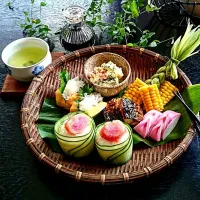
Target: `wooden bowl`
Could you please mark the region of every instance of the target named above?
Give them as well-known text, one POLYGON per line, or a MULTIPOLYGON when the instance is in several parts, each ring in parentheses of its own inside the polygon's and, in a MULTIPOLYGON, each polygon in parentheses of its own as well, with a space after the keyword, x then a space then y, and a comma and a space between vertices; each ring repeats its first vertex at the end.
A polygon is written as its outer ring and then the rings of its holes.
POLYGON ((100 93, 102 96, 107 97, 114 96, 116 95, 121 91, 128 85, 128 81, 130 77, 131 71, 130 65, 129 64, 127 60, 123 57, 117 54, 108 52, 101 52, 103 53, 99 53, 92 56, 85 62, 84 67, 84 74, 85 78, 90 85, 93 85, 95 91, 100 93), (101 86, 93 83, 89 80, 88 75, 89 73, 93 71, 94 67, 100 66, 104 63, 110 62, 108 61, 111 61, 117 65, 119 67, 121 67, 124 75, 122 81, 118 84, 114 86, 101 86))

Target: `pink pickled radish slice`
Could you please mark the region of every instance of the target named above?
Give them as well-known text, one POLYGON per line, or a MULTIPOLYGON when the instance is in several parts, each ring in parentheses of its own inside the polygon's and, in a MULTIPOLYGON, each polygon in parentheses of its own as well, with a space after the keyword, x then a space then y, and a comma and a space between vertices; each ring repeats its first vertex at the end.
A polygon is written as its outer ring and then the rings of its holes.
POLYGON ((175 127, 178 122, 181 115, 182 114, 172 111, 168 111, 164 112, 167 113, 167 116, 169 120, 169 122, 165 128, 162 133, 162 140, 166 139, 166 138, 172 131, 175 127))
POLYGON ((149 134, 149 137, 158 142, 161 140, 161 137, 163 126, 162 124, 156 124, 158 125, 154 126, 149 134))
POLYGON ((150 129, 151 123, 149 123, 149 120, 145 120, 141 121, 138 125, 136 125, 133 129, 144 138, 146 138, 148 134, 150 129))
POLYGON ((134 128, 134 130, 138 133, 144 138, 146 138, 148 136, 150 131, 155 124, 158 117, 162 115, 162 113, 156 110, 150 110, 152 111, 147 112, 144 116, 142 121, 137 125, 134 128))
POLYGON ((165 130, 165 128, 167 125, 169 120, 168 119, 166 114, 163 114, 159 117, 158 117, 155 124, 152 128, 149 134, 149 137, 157 141, 158 143, 161 139, 161 138, 163 130, 165 130))
POLYGON ((154 121, 163 114, 159 111, 155 110, 151 110, 149 111, 144 115, 143 119, 149 118, 153 118, 153 122, 154 121))

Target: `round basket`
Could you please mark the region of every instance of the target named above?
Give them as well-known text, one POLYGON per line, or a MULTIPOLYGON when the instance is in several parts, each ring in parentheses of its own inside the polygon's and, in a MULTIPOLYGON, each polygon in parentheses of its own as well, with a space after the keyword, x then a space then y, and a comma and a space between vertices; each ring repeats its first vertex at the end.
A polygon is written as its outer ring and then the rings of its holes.
MULTIPOLYGON (((187 148, 191 142, 194 136, 193 129, 189 130, 185 137, 180 140, 175 140, 164 145, 151 148, 144 146, 138 148, 135 146, 131 160, 125 165, 116 167, 108 166, 101 164, 96 164, 92 159, 76 160, 69 158, 63 154, 53 152, 50 146, 40 136, 37 129, 37 120, 39 116, 40 109, 43 103, 45 97, 54 97, 56 89, 58 88, 60 83, 58 73, 64 68, 74 77, 78 75, 83 77, 83 67, 86 60, 94 54, 102 52, 112 52, 120 55, 127 59, 130 64, 132 72, 129 82, 130 83, 137 77, 143 80, 145 80, 155 73, 156 69, 164 65, 167 59, 153 52, 143 49, 128 47, 124 45, 101 45, 103 46, 98 46, 82 49, 60 57, 51 64, 38 76, 34 78, 24 98, 21 110, 21 128, 27 144, 33 153, 40 161, 54 170, 55 172, 77 180, 92 183, 111 184, 132 182, 138 179, 144 178, 152 175, 171 165, 187 148)), ((191 83, 187 76, 178 68, 179 78, 175 83, 178 88, 182 89, 192 84, 191 83)))

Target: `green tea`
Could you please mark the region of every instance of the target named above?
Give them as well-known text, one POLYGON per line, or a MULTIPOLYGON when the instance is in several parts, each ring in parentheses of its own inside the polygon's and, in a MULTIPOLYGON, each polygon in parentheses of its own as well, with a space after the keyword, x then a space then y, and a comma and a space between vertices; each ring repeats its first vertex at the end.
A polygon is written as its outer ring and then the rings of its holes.
POLYGON ((27 67, 35 64, 42 60, 45 56, 46 55, 46 51, 44 49, 36 47, 26 47, 28 48, 23 48, 18 51, 9 58, 8 63, 9 65, 17 67, 27 67))

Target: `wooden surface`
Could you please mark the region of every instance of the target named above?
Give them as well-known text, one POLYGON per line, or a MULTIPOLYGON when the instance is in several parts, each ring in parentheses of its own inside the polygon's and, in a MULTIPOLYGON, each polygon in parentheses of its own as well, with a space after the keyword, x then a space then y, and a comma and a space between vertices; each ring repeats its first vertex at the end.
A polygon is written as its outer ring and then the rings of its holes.
MULTIPOLYGON (((15 80, 13 77, 8 74, 7 74, 4 81, 2 89, 0 94, 2 98, 14 98, 23 97, 28 88, 30 84, 30 82, 23 82, 15 80)), ((65 54, 61 52, 52 52, 52 59, 53 61, 59 57, 65 54)))

